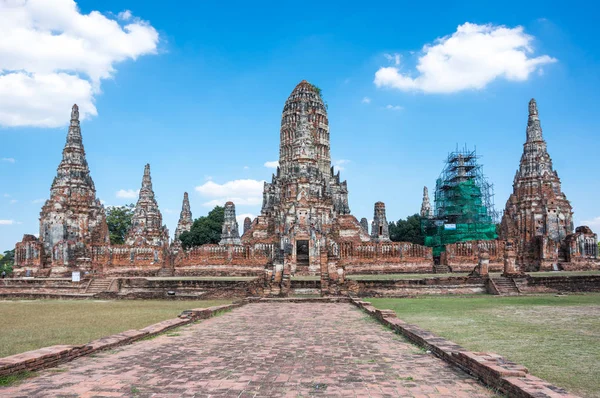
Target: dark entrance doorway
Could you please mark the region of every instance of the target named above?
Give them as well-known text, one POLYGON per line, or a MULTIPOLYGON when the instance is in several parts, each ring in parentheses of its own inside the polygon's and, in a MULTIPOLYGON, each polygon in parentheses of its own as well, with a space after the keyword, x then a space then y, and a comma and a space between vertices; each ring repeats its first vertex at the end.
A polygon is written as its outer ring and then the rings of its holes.
POLYGON ((309 266, 309 244, 308 240, 296 240, 296 264, 299 266, 309 266))

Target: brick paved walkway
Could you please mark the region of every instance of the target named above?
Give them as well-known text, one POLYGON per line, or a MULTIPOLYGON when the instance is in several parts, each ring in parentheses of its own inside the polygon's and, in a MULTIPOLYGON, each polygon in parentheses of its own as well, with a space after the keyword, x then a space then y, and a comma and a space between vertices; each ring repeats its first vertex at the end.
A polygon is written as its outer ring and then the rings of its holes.
POLYGON ((358 397, 486 397, 494 395, 463 373, 450 367, 440 360, 420 350, 386 329, 349 304, 301 303, 249 304, 225 314, 147 341, 143 341, 89 357, 84 357, 58 368, 41 371, 40 375, 14 387, 0 388, 0 397, 46 397, 51 396, 82 397, 284 397, 331 396, 358 397))

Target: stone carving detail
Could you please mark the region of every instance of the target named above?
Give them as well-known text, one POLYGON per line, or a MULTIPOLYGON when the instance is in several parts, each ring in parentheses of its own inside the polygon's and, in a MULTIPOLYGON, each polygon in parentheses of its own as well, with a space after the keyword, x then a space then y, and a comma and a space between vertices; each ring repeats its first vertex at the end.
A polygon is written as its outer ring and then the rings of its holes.
POLYGON ((164 247, 168 246, 169 240, 169 236, 167 228, 162 223, 162 215, 159 209, 152 186, 150 171, 150 165, 146 164, 142 181, 142 185, 139 194, 139 198, 135 207, 131 227, 125 240, 126 245, 133 246, 155 246, 164 247))
POLYGON ((241 244, 238 225, 236 218, 235 206, 234 203, 229 201, 225 204, 224 211, 224 220, 222 228, 221 239, 218 245, 239 245, 241 244))
POLYGON ((90 174, 81 135, 78 106, 73 104, 67 139, 62 155, 62 160, 58 167, 57 174, 52 183, 50 197, 45 203, 40 214, 40 228, 39 239, 42 245, 45 257, 43 262, 47 265, 64 265, 75 266, 78 260, 89 257, 89 249, 91 245, 108 245, 109 237, 104 207, 96 197, 96 190, 90 174))
POLYGON ((178 238, 184 232, 189 232, 191 229, 193 223, 193 219, 189 202, 188 192, 184 192, 184 196, 182 204, 182 208, 176 230, 175 229, 174 242, 175 244, 179 244, 180 242, 178 238))
POLYGON ((432 218, 432 210, 428 194, 428 188, 425 186, 423 189, 423 197, 420 215, 423 218, 432 218))
POLYGON ((561 247, 566 237, 573 231, 572 208, 561 188, 561 183, 557 173, 553 168, 552 161, 547 151, 547 145, 543 137, 536 101, 532 99, 529 104, 529 114, 526 132, 526 140, 519 168, 516 173, 513 185, 513 192, 507 201, 501 225, 501 234, 503 239, 513 241, 516 255, 516 264, 526 271, 555 268, 560 260, 564 260, 565 254, 561 247))
POLYGON ((388 223, 386 217, 385 204, 382 202, 376 202, 374 206, 374 217, 372 222, 371 233, 371 237, 373 241, 378 242, 390 242, 388 223))

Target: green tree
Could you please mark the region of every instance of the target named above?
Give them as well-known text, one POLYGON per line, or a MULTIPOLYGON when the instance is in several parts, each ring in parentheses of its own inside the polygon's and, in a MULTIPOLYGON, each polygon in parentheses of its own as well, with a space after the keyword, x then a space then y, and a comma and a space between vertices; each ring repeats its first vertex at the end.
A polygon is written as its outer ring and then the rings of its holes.
POLYGON ((195 246, 200 246, 206 244, 215 244, 219 242, 224 220, 224 207, 217 206, 209 212, 207 216, 203 216, 195 220, 189 232, 182 233, 179 237, 180 240, 184 249, 195 246))
POLYGON ((5 251, 4 254, 0 260, 0 275, 4 270, 9 276, 12 272, 14 264, 14 260, 15 250, 13 249, 14 250, 5 251))
POLYGON ((396 222, 389 222, 389 229, 390 239, 395 242, 410 242, 422 245, 424 244, 424 237, 421 228, 421 217, 417 214, 407 217, 405 221, 401 219, 396 222))
POLYGON ((130 205, 118 206, 111 206, 107 207, 106 212, 107 217, 106 217, 108 226, 111 244, 117 245, 124 243, 125 237, 131 225, 131 221, 133 214, 134 204, 128 204, 130 205))

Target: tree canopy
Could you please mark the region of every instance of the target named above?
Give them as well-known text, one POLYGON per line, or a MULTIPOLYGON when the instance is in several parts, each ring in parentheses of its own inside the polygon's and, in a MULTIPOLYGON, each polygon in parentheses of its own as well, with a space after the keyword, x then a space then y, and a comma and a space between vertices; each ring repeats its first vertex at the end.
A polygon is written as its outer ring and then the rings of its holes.
POLYGON ((209 212, 207 216, 203 216, 194 220, 193 224, 190 231, 182 233, 179 237, 180 240, 184 249, 195 246, 200 246, 206 244, 217 244, 220 240, 224 218, 224 207, 217 206, 209 212))
POLYGON ((417 214, 407 217, 405 221, 401 219, 396 222, 389 222, 389 229, 390 239, 395 242, 410 242, 422 245, 424 244, 424 237, 421 228, 421 217, 417 214))
POLYGON ((13 249, 14 250, 5 251, 4 254, 0 260, 0 273, 2 273, 2 271, 6 271, 7 274, 11 274, 13 269, 14 261, 15 250, 13 249))
POLYGON ((109 206, 106 210, 106 218, 108 226, 110 238, 110 243, 116 245, 123 244, 127 233, 131 225, 131 219, 132 219, 134 204, 128 204, 130 205, 118 206, 109 206))

